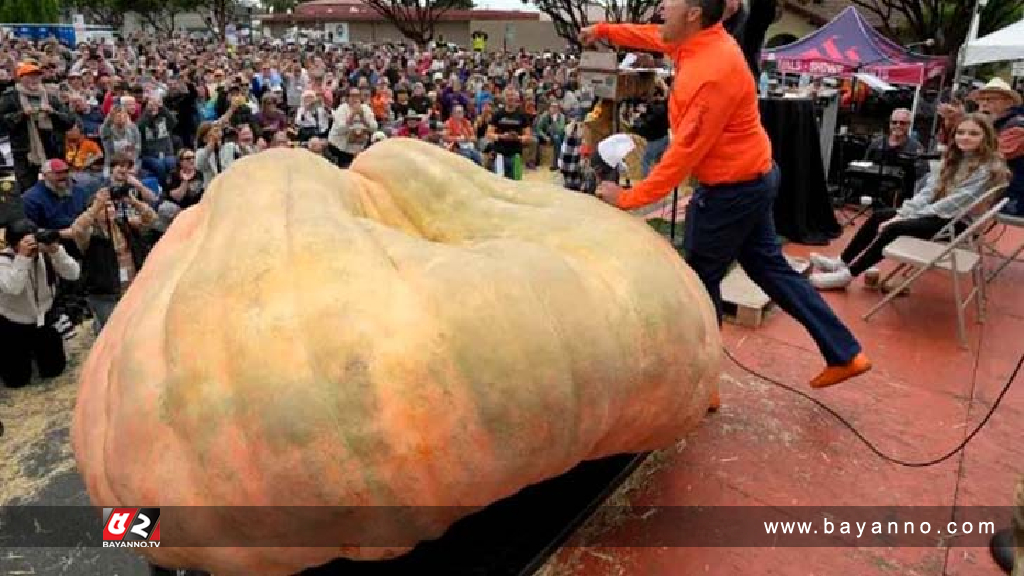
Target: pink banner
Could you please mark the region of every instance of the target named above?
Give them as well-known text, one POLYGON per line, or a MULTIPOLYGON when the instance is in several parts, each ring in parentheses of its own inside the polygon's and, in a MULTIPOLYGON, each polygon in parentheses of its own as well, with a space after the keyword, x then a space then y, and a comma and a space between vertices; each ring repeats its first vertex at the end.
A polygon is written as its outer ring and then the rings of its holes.
POLYGON ((824 60, 802 59, 777 59, 777 64, 780 72, 801 74, 807 73, 813 76, 848 77, 859 71, 872 74, 889 83, 918 86, 924 84, 928 79, 937 77, 942 74, 943 68, 942 64, 908 64, 864 66, 858 67, 824 60))

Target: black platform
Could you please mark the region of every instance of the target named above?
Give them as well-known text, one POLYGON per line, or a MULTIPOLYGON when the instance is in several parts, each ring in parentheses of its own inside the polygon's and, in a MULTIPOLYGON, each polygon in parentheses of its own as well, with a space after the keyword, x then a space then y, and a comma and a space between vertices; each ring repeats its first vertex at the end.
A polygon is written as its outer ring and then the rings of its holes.
POLYGON ((563 475, 527 488, 518 493, 458 522, 439 540, 422 544, 408 554, 393 560, 377 562, 360 562, 337 560, 324 566, 302 572, 300 576, 406 576, 410 574, 434 574, 450 576, 526 576, 536 571, 633 471, 645 459, 644 455, 623 455, 583 463, 563 475))
MULTIPOLYGON (((322 566, 306 570, 297 576, 406 576, 410 574, 435 574, 449 576, 528 576, 537 571, 550 557, 630 475, 648 454, 626 454, 583 463, 563 475, 527 488, 456 523, 438 540, 421 544, 408 554, 392 560, 371 562, 339 559, 322 566)), ((153 576, 171 576, 173 571, 155 570, 153 576)), ((205 576, 202 572, 190 572, 188 576, 205 576)))

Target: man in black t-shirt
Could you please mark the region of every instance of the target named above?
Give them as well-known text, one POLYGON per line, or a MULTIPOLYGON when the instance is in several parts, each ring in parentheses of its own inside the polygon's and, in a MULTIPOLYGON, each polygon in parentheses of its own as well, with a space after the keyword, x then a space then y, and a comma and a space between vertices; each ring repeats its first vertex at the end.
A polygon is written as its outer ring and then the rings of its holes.
POLYGON ((521 98, 517 90, 509 89, 504 94, 505 106, 494 114, 488 132, 488 138, 494 143, 493 147, 496 154, 502 156, 503 170, 505 177, 515 180, 515 162, 522 162, 521 158, 524 144, 530 141, 532 136, 530 119, 521 108, 521 98))

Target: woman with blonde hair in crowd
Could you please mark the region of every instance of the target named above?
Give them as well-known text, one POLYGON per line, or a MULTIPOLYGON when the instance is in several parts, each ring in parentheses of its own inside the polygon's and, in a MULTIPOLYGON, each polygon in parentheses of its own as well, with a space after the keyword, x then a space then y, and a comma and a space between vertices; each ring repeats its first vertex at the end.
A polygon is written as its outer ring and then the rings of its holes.
POLYGON ((997 134, 990 120, 982 114, 970 114, 958 122, 955 128, 953 140, 944 155, 940 169, 932 173, 924 187, 898 209, 877 209, 855 235, 839 258, 831 258, 816 254, 811 255, 812 265, 819 271, 811 275, 811 284, 820 289, 842 289, 847 287, 855 277, 870 271, 867 277, 869 285, 877 281, 878 274, 874 266, 882 260, 884 248, 897 238, 903 236, 930 239, 947 225, 958 213, 972 204, 992 187, 1006 182, 1009 174, 1005 162, 999 153, 997 134))

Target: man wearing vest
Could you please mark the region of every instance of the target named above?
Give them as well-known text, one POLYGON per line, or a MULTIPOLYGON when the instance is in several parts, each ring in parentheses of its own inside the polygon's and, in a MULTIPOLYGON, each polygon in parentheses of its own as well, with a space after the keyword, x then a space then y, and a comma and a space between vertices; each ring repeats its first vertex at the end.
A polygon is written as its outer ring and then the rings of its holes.
POLYGON ((664 155, 646 179, 625 191, 613 182, 602 183, 597 194, 608 203, 623 209, 634 209, 661 200, 692 173, 700 182, 686 210, 684 241, 687 263, 699 276, 714 303, 721 323, 722 311, 720 283, 736 259, 748 275, 777 304, 807 328, 828 364, 809 384, 816 389, 831 386, 868 371, 872 366, 857 340, 805 278, 793 270, 783 256, 774 225, 772 207, 779 187, 779 172, 773 161, 771 143, 760 121, 756 86, 741 48, 721 24, 728 0, 663 0, 664 25, 600 24, 581 30, 581 41, 587 45, 604 38, 619 46, 665 53, 676 66, 669 107, 671 141, 664 155))

